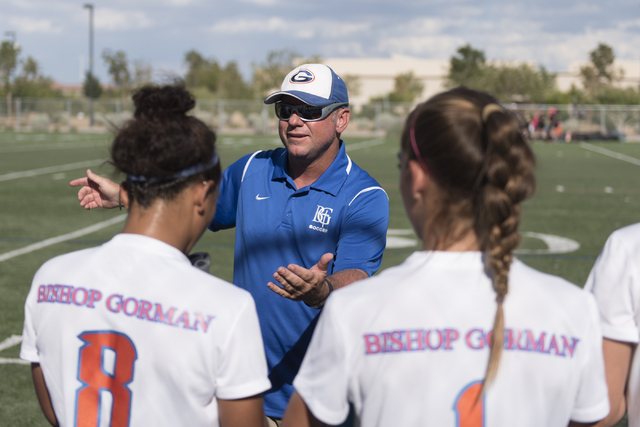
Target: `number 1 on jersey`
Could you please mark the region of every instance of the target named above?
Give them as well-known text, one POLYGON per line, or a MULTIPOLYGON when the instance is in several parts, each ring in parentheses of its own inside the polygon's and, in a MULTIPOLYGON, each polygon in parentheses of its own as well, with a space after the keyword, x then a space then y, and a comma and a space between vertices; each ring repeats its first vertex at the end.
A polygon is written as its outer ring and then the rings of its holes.
POLYGON ((111 420, 110 427, 125 427, 129 425, 131 409, 131 392, 127 386, 133 379, 134 363, 137 358, 136 348, 128 336, 114 331, 94 331, 81 333, 78 337, 86 343, 80 348, 78 366, 78 379, 84 384, 77 390, 76 401, 76 427, 98 427, 101 409, 101 391, 109 391, 112 397, 111 420), (114 365, 105 372, 105 350, 115 353, 114 365))
POLYGON ((457 417, 456 427, 484 427, 484 397, 479 397, 482 389, 483 381, 479 380, 471 383, 465 386, 456 399, 453 409, 455 410, 457 417))

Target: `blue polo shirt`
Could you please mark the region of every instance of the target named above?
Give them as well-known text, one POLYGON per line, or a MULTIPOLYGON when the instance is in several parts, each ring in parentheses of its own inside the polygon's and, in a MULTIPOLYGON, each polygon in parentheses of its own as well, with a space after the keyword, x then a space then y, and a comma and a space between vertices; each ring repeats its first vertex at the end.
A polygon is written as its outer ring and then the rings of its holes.
POLYGON ((261 151, 245 156, 227 168, 222 179, 216 215, 210 227, 214 231, 236 226, 236 230, 233 283, 251 293, 255 301, 264 342, 272 387, 264 396, 266 415, 274 417, 282 417, 293 388, 292 383, 304 356, 320 311, 309 307, 300 301, 293 301, 279 296, 267 287, 278 267, 293 263, 308 268, 316 264, 322 255, 329 252, 334 254, 334 260, 328 265, 328 275, 347 269, 360 269, 371 275, 379 268, 385 246, 389 215, 388 195, 369 174, 352 162, 345 151, 345 144, 341 141, 340 151, 328 169, 311 185, 297 189, 288 172, 287 150, 283 148, 269 151, 261 151))

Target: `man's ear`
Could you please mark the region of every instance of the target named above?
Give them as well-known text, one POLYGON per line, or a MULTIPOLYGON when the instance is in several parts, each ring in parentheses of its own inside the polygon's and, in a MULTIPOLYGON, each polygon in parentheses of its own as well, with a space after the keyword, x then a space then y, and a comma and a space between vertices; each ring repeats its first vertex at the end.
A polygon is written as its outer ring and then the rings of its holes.
POLYGON ((336 113, 336 133, 340 134, 346 129, 350 120, 350 108, 339 108, 336 113))

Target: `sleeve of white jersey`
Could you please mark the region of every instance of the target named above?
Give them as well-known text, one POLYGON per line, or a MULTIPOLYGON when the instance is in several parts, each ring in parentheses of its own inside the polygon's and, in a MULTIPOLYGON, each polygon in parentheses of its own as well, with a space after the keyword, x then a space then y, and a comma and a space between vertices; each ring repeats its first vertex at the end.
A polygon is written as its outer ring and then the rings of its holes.
POLYGON ((595 300, 591 295, 587 295, 588 314, 587 319, 587 327, 583 343, 585 352, 581 352, 581 370, 580 384, 574 408, 571 414, 571 420, 586 423, 598 421, 606 417, 610 410, 602 349, 602 336, 598 316, 598 311, 595 300))
POLYGON ((337 425, 345 421, 349 413, 348 388, 350 371, 348 365, 345 341, 336 315, 332 298, 329 298, 321 314, 310 344, 298 373, 294 380, 293 385, 313 415, 318 419, 326 424, 337 425))
POLYGON ((232 400, 250 397, 261 393, 269 389, 271 385, 267 375, 267 369, 266 360, 255 304, 252 298, 247 294, 246 302, 239 312, 233 325, 229 328, 227 342, 220 348, 219 361, 216 382, 216 397, 225 400, 232 400))
POLYGON ((640 301, 640 278, 638 274, 637 257, 631 256, 623 241, 617 233, 613 233, 607 241, 602 252, 599 256, 587 280, 585 289, 595 296, 599 310, 603 336, 612 340, 635 343, 639 342, 639 330, 636 321, 637 301, 640 301))
POLYGON ((37 290, 34 284, 36 283, 35 278, 25 303, 24 314, 24 321, 20 354, 21 359, 34 363, 39 363, 40 361, 39 354, 36 345, 36 332, 33 317, 37 302, 37 290))

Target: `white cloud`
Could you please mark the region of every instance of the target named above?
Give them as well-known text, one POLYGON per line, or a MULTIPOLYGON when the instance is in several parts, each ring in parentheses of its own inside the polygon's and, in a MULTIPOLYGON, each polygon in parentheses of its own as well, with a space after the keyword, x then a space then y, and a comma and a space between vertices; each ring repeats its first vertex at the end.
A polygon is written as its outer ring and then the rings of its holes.
POLYGON ((136 11, 122 11, 105 8, 97 8, 94 12, 94 22, 96 29, 111 31, 120 30, 127 30, 148 28, 152 26, 152 21, 144 12, 136 11))
POLYGON ((27 0, 11 0, 10 4, 17 8, 24 9, 28 9, 26 10, 34 9, 38 7, 43 5, 43 2, 27 0))
MULTIPOLYGON (((371 31, 353 41, 364 41, 367 37, 369 41, 365 54, 371 56, 386 56, 398 54, 444 59, 451 57, 460 46, 469 43, 474 47, 484 51, 488 59, 505 60, 534 61, 552 71, 567 71, 572 61, 584 61, 588 59, 588 53, 601 42, 612 46, 618 58, 637 60, 640 53, 637 48, 640 43, 640 36, 633 31, 640 26, 640 20, 632 19, 620 22, 606 28, 584 28, 578 31, 566 29, 549 30, 543 22, 525 15, 516 20, 511 16, 496 17, 492 19, 479 19, 469 16, 430 18, 417 17, 402 24, 383 25, 379 23, 375 27, 377 31, 371 31)), ((512 8, 508 13, 516 13, 516 8, 512 8)))
POLYGON ((588 3, 581 2, 571 6, 569 9, 571 13, 576 15, 581 14, 598 14, 603 13, 601 6, 595 3, 590 4, 588 3))
POLYGON ((315 37, 334 38, 343 37, 367 30, 371 27, 371 23, 357 23, 333 21, 323 19, 301 20, 287 20, 277 17, 272 17, 263 19, 238 19, 218 22, 211 27, 211 30, 218 33, 234 34, 249 33, 279 33, 284 34, 291 38, 304 39, 310 39, 315 37))
POLYGON ((346 56, 361 57, 366 55, 366 52, 361 41, 345 41, 343 40, 338 42, 328 44, 323 47, 322 52, 323 56, 335 55, 340 56, 346 56))
POLYGON ((385 56, 393 54, 403 54, 424 57, 436 58, 440 59, 449 57, 457 48, 466 43, 465 39, 458 36, 435 34, 436 35, 413 36, 411 35, 385 38, 378 40, 376 47, 378 53, 385 56))
POLYGON ((10 26, 20 33, 57 33, 61 32, 61 28, 55 26, 51 20, 47 19, 36 19, 25 17, 14 17, 9 19, 10 26))
MULTIPOLYGON (((164 5, 171 6, 181 7, 190 6, 195 6, 199 4, 203 3, 203 0, 126 0, 124 1, 120 0, 120 3, 125 4, 129 7, 141 9, 152 9, 160 7, 164 5)), ((113 0, 110 5, 114 7, 113 0)))
POLYGON ((164 0, 164 3, 174 6, 188 6, 199 3, 201 1, 199 0, 164 0))
POLYGON ((409 34, 413 35, 424 34, 430 34, 434 35, 442 33, 449 29, 462 28, 474 22, 465 18, 456 19, 442 18, 418 18, 392 28, 389 32, 395 34, 409 34))
POLYGON ((476 7, 468 5, 452 5, 446 8, 446 12, 447 16, 453 16, 464 17, 471 16, 475 17, 482 16, 484 12, 481 7, 476 7))
POLYGON ((273 6, 281 2, 278 1, 280 0, 240 0, 241 2, 246 3, 252 4, 260 6, 273 6))
POLYGON ((629 20, 623 21, 618 24, 619 29, 625 31, 623 30, 628 30, 633 29, 637 27, 640 27, 640 19, 632 19, 634 20, 629 20))
POLYGON ((48 12, 52 10, 56 11, 65 10, 73 10, 81 8, 82 4, 75 3, 71 2, 55 1, 31 0, 10 0, 8 3, 15 8, 25 10, 36 10, 39 12, 47 11, 48 12))

